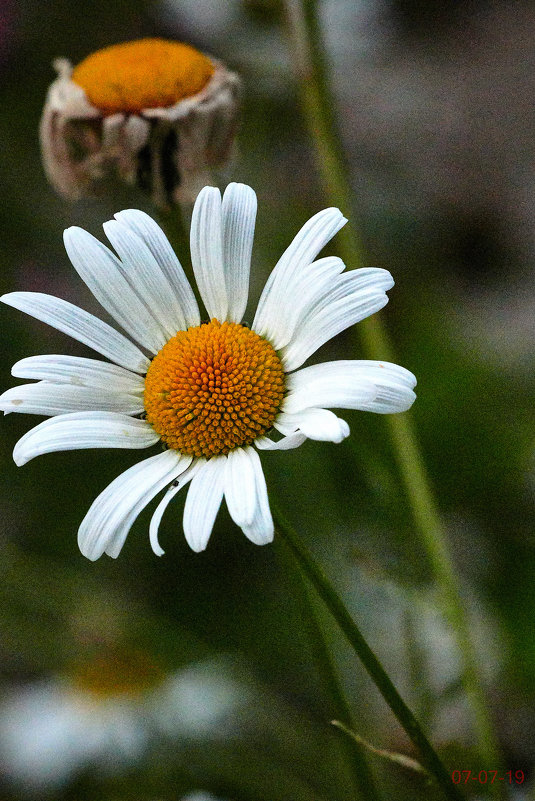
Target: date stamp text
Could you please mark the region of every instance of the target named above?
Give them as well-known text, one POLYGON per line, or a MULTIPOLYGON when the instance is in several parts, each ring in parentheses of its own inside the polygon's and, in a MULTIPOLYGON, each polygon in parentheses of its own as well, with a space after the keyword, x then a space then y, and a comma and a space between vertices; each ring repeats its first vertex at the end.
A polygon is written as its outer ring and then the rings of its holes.
POLYGON ((468 784, 472 782, 477 782, 480 784, 493 784, 496 782, 503 782, 511 785, 515 784, 519 785, 524 782, 524 774, 522 770, 511 771, 511 770, 504 772, 504 775, 498 775, 500 771, 492 770, 481 770, 477 772, 470 770, 454 770, 452 773, 452 780, 454 784, 468 784))

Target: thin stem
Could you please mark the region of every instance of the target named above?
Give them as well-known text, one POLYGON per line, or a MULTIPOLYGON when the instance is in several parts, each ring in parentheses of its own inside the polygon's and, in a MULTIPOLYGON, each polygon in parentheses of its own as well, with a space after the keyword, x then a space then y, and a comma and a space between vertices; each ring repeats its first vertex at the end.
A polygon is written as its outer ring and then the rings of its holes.
MULTIPOLYGON (((286 541, 282 540, 285 550, 282 554, 286 573, 291 583, 291 596, 296 599, 301 613, 302 624, 306 632, 321 681, 327 690, 331 703, 332 713, 351 729, 355 728, 351 712, 336 672, 322 628, 314 607, 315 600, 311 597, 299 564, 294 553, 286 541)), ((362 748, 355 740, 345 739, 341 742, 351 768, 354 784, 359 796, 370 801, 379 801, 380 798, 373 775, 362 748)))
MULTIPOLYGON (((452 560, 436 503, 428 479, 410 416, 406 414, 386 415, 395 456, 411 506, 415 521, 442 595, 445 612, 454 632, 464 665, 463 683, 474 715, 474 726, 484 764, 499 767, 499 752, 488 709, 485 692, 471 635, 468 616, 464 607, 455 567, 452 560)), ((317 14, 317 0, 285 0, 290 31, 301 88, 305 116, 314 144, 318 166, 329 202, 349 212, 352 205, 352 195, 341 145, 333 112, 334 105, 329 86, 317 14)), ((393 352, 388 335, 379 317, 372 317, 361 322, 359 326, 366 354, 370 358, 394 361, 393 352)), ((339 253, 350 269, 365 265, 362 247, 354 226, 348 225, 338 233, 339 253)), ((503 797, 503 789, 495 782, 490 791, 497 797, 503 797)))
POLYGON ((358 627, 351 617, 340 597, 319 565, 312 557, 293 528, 272 503, 273 512, 278 531, 292 550, 302 569, 323 601, 349 642, 386 702, 419 752, 422 762, 441 788, 446 798, 456 801, 462 801, 462 796, 416 719, 399 694, 377 657, 368 645, 358 627))

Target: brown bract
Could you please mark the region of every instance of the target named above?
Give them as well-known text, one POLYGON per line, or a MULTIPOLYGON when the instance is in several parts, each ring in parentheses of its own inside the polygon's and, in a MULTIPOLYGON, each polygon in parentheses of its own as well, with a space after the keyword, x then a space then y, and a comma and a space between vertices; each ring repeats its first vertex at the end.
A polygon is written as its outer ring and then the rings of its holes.
POLYGON ((177 202, 192 202, 202 187, 210 181, 211 170, 225 165, 231 156, 236 129, 240 95, 240 79, 222 64, 182 44, 185 55, 194 53, 190 64, 182 64, 179 70, 162 45, 179 47, 178 43, 167 43, 162 40, 143 40, 100 51, 110 61, 109 51, 124 52, 115 78, 123 79, 116 94, 97 92, 98 70, 106 59, 97 60, 96 68, 91 56, 76 68, 77 79, 87 87, 87 91, 73 79, 73 68, 66 59, 59 59, 54 63, 58 76, 49 89, 40 125, 40 137, 44 167, 50 182, 59 193, 71 200, 105 191, 110 181, 118 179, 132 185, 136 184, 149 193, 158 206, 165 207, 177 202), (125 69, 124 56, 142 45, 151 58, 145 57, 143 67, 132 59, 129 68, 125 69), (138 104, 145 100, 163 105, 137 109, 138 104), (89 92, 102 108, 89 101, 89 92), (149 68, 149 63, 160 65, 160 70, 149 68), (188 86, 194 93, 187 97, 188 86), (173 91, 179 99, 173 103, 173 91))

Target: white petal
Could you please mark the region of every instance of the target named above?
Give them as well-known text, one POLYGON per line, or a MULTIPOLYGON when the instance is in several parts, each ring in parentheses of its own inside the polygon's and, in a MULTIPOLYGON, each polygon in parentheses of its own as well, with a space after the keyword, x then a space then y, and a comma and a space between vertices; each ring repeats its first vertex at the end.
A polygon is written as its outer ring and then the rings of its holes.
POLYGON ((208 186, 203 188, 197 198, 192 215, 190 234, 191 260, 199 291, 210 318, 215 318, 222 322, 227 318, 228 306, 228 300, 225 282, 223 255, 223 236, 221 198, 219 190, 208 186))
POLYGON ((416 385, 416 378, 411 372, 400 366, 386 362, 370 361, 357 362, 358 366, 366 380, 373 381, 378 389, 375 399, 358 407, 363 410, 382 414, 403 412, 409 409, 416 398, 413 389, 416 385))
POLYGON ((298 431, 298 425, 295 416, 287 414, 283 412, 279 412, 274 422, 273 427, 278 431, 285 436, 292 435, 298 431))
POLYGON ((229 513, 236 524, 241 527, 250 526, 254 519, 256 504, 255 470, 251 453, 257 455, 252 448, 236 448, 227 455, 224 476, 224 493, 229 513))
POLYGON ((356 296, 362 292, 362 297, 366 297, 371 293, 383 293, 394 287, 394 281, 389 271, 379 268, 363 268, 341 274, 329 285, 324 285, 316 294, 309 304, 301 304, 301 313, 298 322, 302 322, 339 300, 352 295, 356 296))
POLYGON ((43 381, 32 384, 25 384, 9 389, 0 396, 0 409, 6 413, 15 412, 48 416, 80 411, 110 411, 130 415, 140 414, 144 411, 143 400, 138 396, 91 387, 76 386, 64 384, 56 384, 43 381))
POLYGON ((274 534, 274 528, 272 516, 270 510, 265 479, 258 454, 250 446, 247 450, 253 468, 255 481, 255 511, 251 525, 241 525, 242 529, 249 540, 255 544, 260 545, 268 544, 273 540, 274 534))
POLYGON ((175 294, 176 302, 181 310, 187 327, 200 325, 200 316, 198 306, 192 289, 181 265, 165 234, 156 222, 148 215, 141 211, 130 209, 122 211, 115 215, 116 219, 125 224, 135 233, 142 238, 156 260, 172 287, 175 294))
POLYGON ((279 316, 279 312, 289 295, 296 276, 311 263, 321 250, 347 221, 337 208, 329 208, 318 213, 305 224, 281 257, 270 275, 262 293, 252 327, 259 334, 271 340, 277 338, 276 322, 279 316))
POLYGON ((261 437, 255 440, 255 445, 261 450, 287 450, 299 447, 306 441, 307 437, 300 432, 295 432, 285 436, 277 442, 273 441, 267 437, 261 437))
POLYGON ((146 373, 150 363, 146 356, 131 342, 110 326, 87 312, 64 300, 43 293, 25 292, 13 292, 2 296, 0 300, 9 305, 20 310, 76 339, 119 365, 139 373, 146 373))
POLYGON ((287 288, 285 296, 277 308, 272 308, 269 324, 270 334, 270 342, 276 350, 283 348, 291 339, 301 319, 308 310, 314 306, 321 297, 332 290, 338 276, 345 268, 343 261, 337 257, 327 257, 309 264, 296 274, 287 288))
POLYGON ((105 233, 122 261, 124 274, 131 286, 142 298, 169 338, 175 335, 177 331, 186 329, 186 323, 180 307, 175 301, 174 291, 153 255, 142 239, 124 224, 115 220, 106 222, 103 226, 105 233))
POLYGON ((192 550, 199 552, 205 549, 211 533, 223 496, 223 490, 226 456, 217 456, 208 460, 196 474, 192 480, 188 493, 185 505, 183 524, 185 537, 192 550))
POLYGON ((227 318, 229 321, 239 323, 242 319, 247 305, 251 257, 254 235, 257 206, 257 198, 253 189, 243 184, 230 183, 224 193, 222 204, 225 281, 229 306, 227 318))
POLYGON ((197 459, 177 478, 169 488, 158 505, 151 519, 149 530, 149 537, 152 550, 158 556, 162 556, 165 552, 161 547, 158 540, 158 532, 160 523, 167 506, 177 493, 192 479, 195 474, 206 461, 203 459, 197 459))
POLYGON ((290 391, 284 402, 283 411, 290 413, 299 411, 310 406, 359 409, 381 413, 393 413, 408 410, 416 397, 413 391, 416 381, 414 375, 403 367, 386 362, 359 360, 342 360, 310 366, 287 376, 287 386, 290 391), (375 390, 374 398, 359 398, 360 388, 374 386, 375 390))
POLYGON ((363 405, 373 402, 377 395, 378 391, 376 384, 364 375, 362 370, 355 370, 350 368, 351 362, 331 362, 312 366, 287 376, 286 379, 289 392, 283 402, 282 411, 289 414, 295 413, 311 407, 322 408, 337 408, 360 409, 363 405))
POLYGON ((14 461, 19 467, 43 453, 91 448, 116 448, 135 449, 149 447, 158 441, 159 437, 147 422, 116 413, 91 411, 57 415, 41 423, 29 431, 17 442, 13 454, 14 461))
POLYGON ((278 332, 273 344, 276 349, 284 347, 292 338, 301 321, 308 311, 315 306, 320 298, 332 291, 338 276, 345 266, 341 259, 334 257, 328 257, 314 262, 298 274, 288 291, 284 304, 279 307, 278 316, 271 325, 272 330, 278 332))
POLYGON ((388 298, 384 292, 379 292, 373 289, 363 292, 358 292, 338 300, 305 318, 297 329, 291 341, 282 351, 281 355, 285 370, 289 372, 297 368, 322 345, 345 329, 377 311, 386 305, 388 298))
POLYGON ((97 300, 130 336, 152 353, 158 352, 167 340, 166 334, 144 303, 125 278, 121 264, 111 251, 98 240, 86 231, 77 227, 71 227, 64 232, 64 244, 72 264, 97 300))
POLYGON ((82 554, 93 561, 97 559, 105 552, 114 558, 119 554, 128 533, 136 518, 153 497, 178 476, 190 463, 191 457, 182 456, 176 450, 168 450, 149 458, 133 466, 119 476, 95 499, 80 526, 78 534, 78 543, 82 554))
POLYGON ((293 424, 307 437, 314 440, 327 441, 339 443, 348 436, 350 432, 348 424, 343 420, 337 417, 333 412, 323 409, 310 408, 294 415, 280 415, 286 419, 289 425, 293 424))
POLYGON ((144 379, 140 376, 116 365, 91 359, 66 355, 51 354, 28 357, 17 362, 12 368, 12 375, 16 377, 70 384, 81 386, 101 387, 136 394, 144 393, 144 379))

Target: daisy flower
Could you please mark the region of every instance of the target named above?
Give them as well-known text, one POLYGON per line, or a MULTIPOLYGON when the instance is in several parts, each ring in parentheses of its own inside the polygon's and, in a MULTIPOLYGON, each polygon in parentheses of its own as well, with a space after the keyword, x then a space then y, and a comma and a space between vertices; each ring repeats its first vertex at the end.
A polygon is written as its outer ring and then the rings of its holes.
POLYGON ((165 675, 147 661, 147 654, 125 652, 122 660, 115 654, 107 654, 84 662, 82 670, 53 675, 3 693, 0 703, 0 757, 3 775, 13 783, 38 792, 64 786, 83 771, 96 766, 106 773, 115 774, 141 761, 157 742, 200 742, 225 736, 240 710, 251 701, 250 689, 236 679, 222 661, 200 662, 165 675))
POLYGON ((414 401, 415 376, 398 365, 378 361, 344 360, 299 367, 326 342, 348 327, 384 307, 393 279, 387 270, 368 268, 346 272, 339 257, 315 258, 347 220, 336 207, 319 212, 305 224, 276 264, 260 297, 252 328, 241 323, 246 308, 257 201, 251 187, 232 183, 221 198, 218 188, 204 187, 195 204, 191 225, 191 258, 197 286, 210 320, 203 323, 195 295, 164 233, 148 215, 134 209, 120 212, 103 227, 117 255, 81 228, 68 228, 64 236, 67 252, 76 270, 99 302, 131 339, 101 320, 62 299, 41 293, 15 292, 2 296, 2 301, 60 330, 105 356, 110 362, 70 356, 44 355, 21 359, 11 370, 16 377, 38 380, 7 390, 0 398, 0 410, 49 416, 20 439, 13 452, 17 466, 47 452, 89 448, 145 448, 160 442, 165 450, 144 459, 116 478, 93 502, 78 531, 81 552, 93 561, 104 553, 116 558, 136 517, 153 498, 167 488, 151 519, 150 539, 154 552, 162 554, 157 537, 159 523, 169 502, 189 482, 183 521, 184 535, 194 552, 205 549, 223 498, 234 521, 254 544, 267 544, 273 539, 274 527, 258 451, 297 448, 308 438, 339 443, 349 435, 349 425, 326 407, 392 413, 407 410, 414 401))
POLYGON ((175 202, 192 202, 204 184, 209 183, 211 168, 224 166, 231 155, 236 128, 241 84, 238 76, 230 71, 219 61, 186 44, 157 38, 148 38, 110 46, 91 54, 73 68, 68 59, 58 59, 53 63, 59 75, 49 88, 40 124, 40 138, 44 167, 50 182, 60 194, 70 199, 97 193, 109 179, 117 177, 130 184, 135 183, 151 194, 155 203, 164 207, 175 202))

